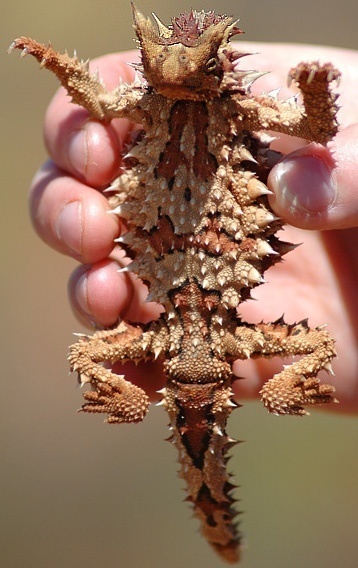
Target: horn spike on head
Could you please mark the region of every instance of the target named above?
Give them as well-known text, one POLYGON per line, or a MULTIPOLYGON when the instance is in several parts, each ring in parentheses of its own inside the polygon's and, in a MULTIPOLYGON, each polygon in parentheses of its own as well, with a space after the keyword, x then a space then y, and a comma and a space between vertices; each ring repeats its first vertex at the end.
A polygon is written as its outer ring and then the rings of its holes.
POLYGON ((161 37, 168 38, 172 35, 172 33, 170 29, 164 25, 154 12, 152 12, 152 16, 156 23, 159 31, 159 34, 161 37))

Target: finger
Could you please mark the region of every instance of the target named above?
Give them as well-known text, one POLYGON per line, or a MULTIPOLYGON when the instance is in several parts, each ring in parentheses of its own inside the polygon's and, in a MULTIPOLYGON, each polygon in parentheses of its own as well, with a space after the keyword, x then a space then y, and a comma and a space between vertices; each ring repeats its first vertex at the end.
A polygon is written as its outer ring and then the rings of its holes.
MULTIPOLYGON (((127 120, 114 120, 109 124, 105 124, 89 119, 87 111, 74 104, 69 104, 69 98, 63 88, 60 88, 52 100, 46 114, 44 128, 44 138, 47 149, 54 162, 61 168, 90 185, 99 188, 107 185, 118 173, 121 161, 121 150, 134 126, 127 120)), ((126 64, 125 59, 135 59, 133 53, 119 55, 113 54, 96 59, 90 65, 92 71, 98 69, 101 78, 110 90, 119 84, 120 77, 125 81, 131 81, 133 77, 133 70, 126 64)))
POLYGON ((104 327, 114 326, 120 319, 124 318, 128 321, 145 323, 158 318, 162 309, 160 305, 152 302, 145 302, 148 292, 147 287, 138 279, 127 273, 119 272, 120 265, 126 264, 129 259, 123 261, 124 253, 113 255, 121 259, 120 264, 113 260, 105 260, 90 266, 80 266, 73 273, 69 282, 69 294, 73 310, 77 318, 87 326, 95 324, 104 327))
POLYGON ((30 189, 30 211, 36 231, 43 240, 59 252, 69 255, 83 263, 93 263, 108 257, 113 248, 113 242, 120 232, 120 222, 118 216, 107 213, 110 208, 107 200, 101 193, 66 175, 49 160, 37 173, 30 189))
POLYGON ((313 144, 308 145, 293 152, 286 157, 271 171, 268 182, 269 188, 274 192, 274 196, 270 197, 270 203, 275 212, 287 222, 297 227, 305 229, 326 230, 348 228, 358 226, 358 146, 356 142, 358 135, 358 122, 341 131, 329 145, 329 149, 313 144))

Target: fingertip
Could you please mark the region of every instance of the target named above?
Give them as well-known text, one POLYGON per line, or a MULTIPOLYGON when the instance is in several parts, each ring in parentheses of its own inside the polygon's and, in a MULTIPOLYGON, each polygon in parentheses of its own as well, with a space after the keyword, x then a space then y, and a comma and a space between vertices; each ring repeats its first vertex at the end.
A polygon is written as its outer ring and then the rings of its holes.
POLYGON ((288 223, 302 229, 319 230, 331 230, 357 227, 358 223, 358 146, 356 142, 358 138, 358 124, 353 124, 339 132, 331 142, 325 147, 312 143, 289 154, 271 170, 268 180, 268 185, 274 194, 269 200, 274 211, 288 223))
POLYGON ((330 208, 337 198, 337 185, 333 175, 334 161, 328 149, 317 144, 312 143, 289 154, 274 167, 270 173, 267 186, 273 191, 273 196, 270 196, 270 204, 275 212, 288 223, 297 227, 307 229, 326 229, 329 222, 329 212, 330 208))
POLYGON ((73 273, 69 282, 69 294, 74 313, 79 320, 87 326, 96 324, 102 327, 110 327, 116 324, 119 319, 124 318, 129 321, 145 323, 157 318, 162 310, 160 306, 152 302, 144 303, 148 293, 147 287, 137 278, 130 276, 126 273, 120 273, 117 261, 108 259, 91 266, 87 265, 78 267, 73 273))
MULTIPOLYGON (((133 127, 129 121, 124 119, 115 119, 109 125, 89 118, 88 112, 75 104, 71 104, 64 88, 60 88, 55 95, 49 105, 45 116, 44 131, 45 144, 50 155, 58 166, 93 187, 102 188, 109 184, 118 173, 121 163, 121 150, 133 127)), ((98 69, 101 77, 109 89, 113 88, 119 83, 119 76, 129 81, 133 72, 118 54, 111 54, 91 61, 91 69, 98 69)))
POLYGON ((123 311, 129 296, 127 287, 118 276, 118 264, 113 261, 105 260, 92 266, 86 265, 78 267, 71 276, 69 283, 69 294, 73 309, 78 319, 87 325, 96 323, 104 327, 114 326, 118 319, 118 315, 123 311))
POLYGON ((62 145, 65 155, 65 162, 70 172, 80 179, 85 181, 93 187, 100 188, 108 184, 118 173, 121 162, 121 151, 122 141, 119 140, 111 125, 105 125, 87 118, 80 127, 66 133, 67 138, 62 145))
POLYGON ((106 198, 99 192, 66 175, 49 160, 34 177, 30 192, 30 211, 36 231, 45 242, 61 253, 69 255, 84 263, 93 263, 108 257, 113 248, 114 239, 118 236, 120 229, 119 217, 108 214, 110 207, 106 198))
POLYGON ((95 188, 102 188, 109 184, 119 172, 121 161, 121 149, 128 132, 128 121, 124 121, 120 128, 114 128, 112 124, 103 124, 89 118, 88 114, 84 109, 68 104, 64 107, 63 102, 64 94, 59 92, 50 103, 45 117, 44 134, 45 144, 49 154, 57 165, 62 169, 80 180, 95 188))

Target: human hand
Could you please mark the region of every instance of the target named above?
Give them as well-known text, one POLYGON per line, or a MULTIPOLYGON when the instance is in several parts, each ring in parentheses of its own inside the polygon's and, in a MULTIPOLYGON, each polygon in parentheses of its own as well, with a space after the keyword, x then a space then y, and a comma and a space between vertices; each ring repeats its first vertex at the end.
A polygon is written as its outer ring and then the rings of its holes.
MULTIPOLYGON (((37 233, 52 247, 79 260, 83 265, 72 274, 69 287, 73 309, 82 322, 108 326, 115 324, 119 317, 146 322, 159 316, 159 305, 144 302, 147 291, 137 278, 118 272, 117 260, 123 265, 123 254, 118 247, 113 248, 113 240, 119 235, 121 228, 118 217, 108 214, 109 206, 102 192, 119 173, 121 148, 130 135, 133 125, 123 120, 115 120, 109 126, 88 120, 84 110, 69 103, 62 88, 55 96, 48 109, 45 122, 45 140, 51 158, 35 177, 30 194, 31 210, 37 233)), ((239 308, 247 321, 274 320, 284 312, 288 323, 309 316, 312 326, 327 322, 333 335, 338 338, 337 349, 341 358, 333 364, 337 377, 337 396, 341 401, 340 410, 357 408, 357 372, 356 317, 357 303, 354 285, 357 268, 357 254, 354 249, 354 229, 319 234, 314 232, 297 235, 294 229, 285 230, 285 239, 307 244, 288 256, 286 262, 271 269, 266 276, 272 285, 258 288, 255 296, 261 298, 260 303, 248 302, 239 308)), ((334 146, 337 162, 336 184, 339 190, 338 217, 315 211, 308 218, 306 209, 300 216, 292 207, 284 207, 283 193, 295 202, 288 190, 277 192, 273 207, 286 220, 308 228, 331 229, 356 226, 353 193, 356 180, 352 158, 357 149, 349 140, 349 128, 336 137, 344 137, 334 146), (347 161, 352 160, 351 174, 347 180, 347 161), (345 198, 341 201, 341 189, 345 188, 345 198), (327 226, 321 226, 323 218, 327 226)), ((285 83, 288 69, 303 58, 314 60, 318 57, 310 51, 302 55, 303 47, 292 48, 292 60, 288 56, 288 51, 280 45, 247 45, 240 43, 240 50, 263 51, 268 59, 253 56, 244 60, 248 67, 264 70, 270 68, 276 60, 274 74, 261 78, 254 87, 259 91, 269 90, 285 83)), ((235 363, 238 374, 248 379, 234 384, 239 396, 256 396, 263 382, 281 367, 274 361, 259 360, 235 363)), ((109 89, 118 84, 118 76, 130 82, 132 71, 123 61, 134 61, 137 56, 133 53, 105 56, 93 62, 109 89)), ((131 366, 126 371, 127 377, 151 392, 159 389, 162 381, 160 365, 147 363, 145 369, 131 366)), ((342 70, 344 94, 340 102, 347 106, 356 104, 352 82, 345 87, 345 67, 352 69, 340 50, 331 49, 319 58, 328 61, 339 51, 341 57, 340 64, 335 64, 342 70)), ((288 188, 296 188, 295 173, 301 179, 299 155, 290 171, 288 188)), ((286 153, 292 149, 292 139, 282 138, 280 149, 286 153)), ((271 172, 272 188, 280 184, 271 172)), ((358 111, 356 107, 350 117, 357 119, 358 111)), ((354 68, 358 74, 358 54, 354 68)))

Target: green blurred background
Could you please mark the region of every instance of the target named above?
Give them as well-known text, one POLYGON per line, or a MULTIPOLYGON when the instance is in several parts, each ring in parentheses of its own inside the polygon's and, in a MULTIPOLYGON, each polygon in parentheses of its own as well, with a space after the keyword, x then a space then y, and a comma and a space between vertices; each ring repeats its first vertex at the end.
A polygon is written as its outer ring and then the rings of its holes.
MULTIPOLYGON (((72 331, 81 329, 70 313, 66 295, 67 278, 75 263, 52 252, 41 243, 32 231, 27 210, 27 187, 37 166, 45 159, 41 133, 43 113, 57 83, 47 72, 39 74, 38 65, 31 61, 20 62, 16 56, 7 57, 4 51, 13 38, 25 34, 45 42, 50 39, 58 49, 76 50, 84 58, 133 47, 130 6, 128 1, 103 0, 99 2, 20 0, 3 3, 1 22, 1 161, 2 188, 1 215, 1 344, 2 348, 1 453, 0 565, 5 568, 140 567, 155 568, 192 566, 210 568, 222 566, 199 536, 188 506, 182 503, 182 483, 176 478, 176 451, 162 440, 168 435, 164 410, 153 407, 143 425, 111 427, 102 424, 102 418, 75 414, 81 398, 68 374, 66 355, 72 331)), ((268 415, 257 403, 248 403, 231 417, 229 433, 247 441, 235 450, 231 465, 241 486, 242 527, 248 541, 241 568, 337 568, 356 568, 358 564, 357 516, 358 502, 357 419, 316 413, 306 420, 281 420, 268 415)), ((245 40, 302 42, 358 48, 357 28, 358 10, 357 0, 247 1, 166 2, 138 0, 138 5, 146 14, 154 11, 167 23, 171 15, 190 8, 215 10, 239 16, 246 32, 245 40)))

